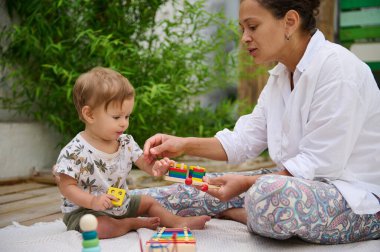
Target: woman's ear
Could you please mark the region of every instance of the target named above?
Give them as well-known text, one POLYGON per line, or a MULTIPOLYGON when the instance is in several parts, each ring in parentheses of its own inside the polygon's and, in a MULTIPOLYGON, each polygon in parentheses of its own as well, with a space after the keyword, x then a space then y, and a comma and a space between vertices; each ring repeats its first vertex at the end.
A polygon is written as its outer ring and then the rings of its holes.
POLYGON ((289 10, 286 14, 284 18, 285 26, 285 30, 286 36, 291 37, 299 27, 301 24, 301 20, 299 15, 297 11, 293 10, 289 10))
POLYGON ((87 106, 82 107, 82 110, 81 111, 83 119, 88 123, 92 123, 94 120, 93 112, 92 111, 90 107, 86 105, 87 106))

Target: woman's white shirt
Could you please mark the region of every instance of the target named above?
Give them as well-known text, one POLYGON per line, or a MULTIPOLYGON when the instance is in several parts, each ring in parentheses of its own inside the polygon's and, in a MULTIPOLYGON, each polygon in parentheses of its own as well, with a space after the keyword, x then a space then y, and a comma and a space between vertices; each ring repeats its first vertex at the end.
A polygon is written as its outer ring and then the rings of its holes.
POLYGON ((270 77, 252 113, 239 118, 233 131, 225 129, 216 134, 227 154, 229 163, 238 163, 257 156, 263 151, 268 148, 271 159, 280 167, 287 169, 293 176, 311 180, 320 180, 329 181, 335 185, 342 194, 354 212, 358 214, 372 214, 380 211, 379 201, 373 194, 380 196, 380 93, 369 67, 348 50, 341 46, 327 41, 321 32, 317 31, 312 37, 304 54, 293 75, 294 89, 290 91, 290 72, 284 65, 280 63, 270 71, 270 77))

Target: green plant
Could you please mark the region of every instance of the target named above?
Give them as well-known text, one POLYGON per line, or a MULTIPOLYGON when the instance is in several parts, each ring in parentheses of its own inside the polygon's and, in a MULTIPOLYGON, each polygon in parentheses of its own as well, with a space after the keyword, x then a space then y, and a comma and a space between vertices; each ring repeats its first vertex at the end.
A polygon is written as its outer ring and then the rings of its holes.
POLYGON ((31 116, 54 127, 63 137, 64 143, 84 127, 78 118, 72 102, 72 88, 76 78, 82 73, 97 65, 113 68, 128 78, 135 88, 137 93, 135 109, 131 119, 131 126, 128 132, 134 136, 140 144, 156 132, 162 132, 180 135, 210 136, 222 128, 232 126, 236 118, 233 102, 222 102, 215 110, 201 107, 198 103, 193 101, 196 96, 212 89, 226 87, 236 75, 229 78, 227 65, 234 64, 233 55, 227 54, 221 51, 228 36, 238 39, 234 26, 223 22, 223 18, 218 14, 210 14, 202 8, 204 1, 194 3, 184 2, 183 9, 176 11, 174 17, 156 21, 156 11, 169 0, 88 1, 25 0, 6 1, 9 13, 16 13, 20 22, 1 32, 0 39, 7 45, 0 48, 0 62, 8 74, 1 80, 1 86, 5 93, 0 99, 2 106, 31 116), (201 35, 199 31, 214 24, 224 27, 210 40, 201 35), (214 54, 214 63, 209 63, 214 54))

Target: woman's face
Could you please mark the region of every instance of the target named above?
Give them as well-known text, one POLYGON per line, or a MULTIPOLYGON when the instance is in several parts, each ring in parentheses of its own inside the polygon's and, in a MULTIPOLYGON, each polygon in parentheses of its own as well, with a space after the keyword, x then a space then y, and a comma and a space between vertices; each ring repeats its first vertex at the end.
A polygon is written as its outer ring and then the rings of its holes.
POLYGON ((242 41, 246 47, 250 55, 255 58, 255 63, 263 63, 276 61, 280 61, 285 51, 286 40, 285 37, 285 23, 283 19, 277 19, 272 15, 270 11, 261 6, 256 0, 245 0, 240 3, 239 20, 239 24, 242 30, 242 41))

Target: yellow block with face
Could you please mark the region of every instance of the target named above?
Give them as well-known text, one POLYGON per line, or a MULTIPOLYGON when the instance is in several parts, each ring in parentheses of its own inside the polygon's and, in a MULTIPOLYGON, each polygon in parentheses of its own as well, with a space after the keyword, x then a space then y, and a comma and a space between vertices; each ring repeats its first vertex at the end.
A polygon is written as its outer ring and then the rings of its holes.
POLYGON ((111 201, 114 206, 118 207, 122 205, 124 198, 126 194, 126 190, 118 188, 113 187, 109 187, 107 194, 113 195, 114 197, 118 198, 118 201, 111 201))

